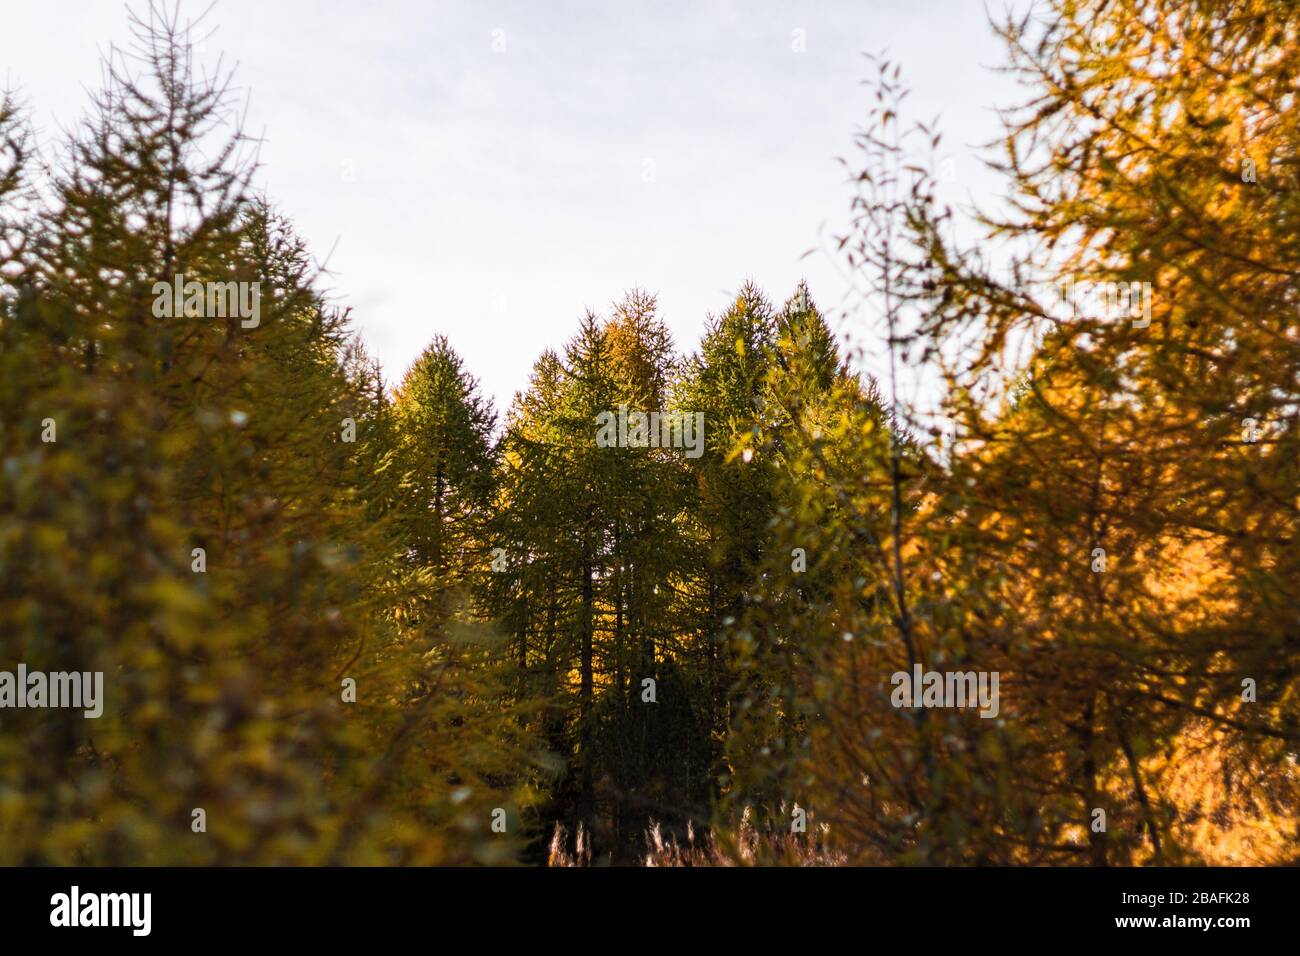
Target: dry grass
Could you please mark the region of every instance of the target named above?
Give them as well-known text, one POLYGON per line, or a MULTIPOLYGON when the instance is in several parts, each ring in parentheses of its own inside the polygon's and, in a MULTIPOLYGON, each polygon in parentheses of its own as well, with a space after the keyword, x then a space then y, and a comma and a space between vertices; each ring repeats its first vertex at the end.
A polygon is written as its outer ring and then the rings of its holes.
MULTIPOLYGON (((688 823, 684 843, 672 835, 665 836, 660 824, 653 820, 645 833, 646 851, 642 858, 642 865, 648 867, 812 866, 835 866, 847 863, 845 856, 832 850, 827 844, 828 828, 824 825, 812 825, 807 833, 760 833, 753 828, 747 811, 735 830, 721 833, 711 829, 705 837, 698 837, 693 824, 688 823)), ((588 835, 581 824, 577 827, 573 850, 569 851, 566 827, 557 823, 549 846, 548 865, 555 867, 590 866, 592 852, 588 835)))

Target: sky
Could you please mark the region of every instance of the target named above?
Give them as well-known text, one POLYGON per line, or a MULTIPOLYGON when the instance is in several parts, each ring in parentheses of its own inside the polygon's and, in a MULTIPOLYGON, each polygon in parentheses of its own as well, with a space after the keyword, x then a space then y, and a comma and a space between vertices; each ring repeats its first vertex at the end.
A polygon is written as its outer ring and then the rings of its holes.
MULTIPOLYGON (((695 349, 709 314, 722 311, 749 278, 779 305, 803 277, 836 329, 870 345, 878 324, 854 304, 842 259, 832 253, 830 237, 846 229, 852 192, 837 158, 853 156, 852 137, 869 109, 865 53, 887 52, 912 88, 909 117, 940 121, 945 199, 959 207, 989 203, 1001 188, 980 147, 1000 134, 996 111, 1023 97, 1010 79, 992 69, 1005 59, 982 0, 598 2, 218 0, 203 20, 200 59, 232 67, 248 133, 262 138, 257 182, 329 266, 328 287, 338 303, 352 307, 354 323, 394 384, 434 335, 445 334, 501 411, 524 386, 537 355, 570 339, 587 308, 603 314, 633 286, 652 292, 681 352, 695 349)), ((0 79, 27 103, 42 142, 51 147, 83 114, 109 44, 129 41, 126 6, 118 0, 48 0, 7 6, 0 38, 0 79)), ((182 12, 197 17, 208 3, 182 0, 182 12)))

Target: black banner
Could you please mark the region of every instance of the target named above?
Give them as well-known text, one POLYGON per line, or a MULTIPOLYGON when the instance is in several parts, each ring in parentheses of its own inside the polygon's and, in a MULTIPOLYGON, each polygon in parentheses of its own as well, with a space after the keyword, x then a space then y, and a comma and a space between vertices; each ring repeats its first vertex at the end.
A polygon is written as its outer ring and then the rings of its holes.
POLYGON ((1284 869, 671 869, 70 869, 41 868, 0 870, 6 939, 68 936, 117 942, 230 943, 266 940, 319 941, 333 944, 451 932, 490 940, 578 936, 619 942, 667 932, 673 919, 724 925, 729 939, 741 933, 762 941, 774 933, 850 933, 859 938, 925 941, 1041 940, 1046 931, 1057 941, 1100 938, 1185 941, 1193 935, 1229 946, 1258 931, 1277 933, 1294 927, 1296 871, 1284 869), (587 936, 607 926, 614 935, 587 936))

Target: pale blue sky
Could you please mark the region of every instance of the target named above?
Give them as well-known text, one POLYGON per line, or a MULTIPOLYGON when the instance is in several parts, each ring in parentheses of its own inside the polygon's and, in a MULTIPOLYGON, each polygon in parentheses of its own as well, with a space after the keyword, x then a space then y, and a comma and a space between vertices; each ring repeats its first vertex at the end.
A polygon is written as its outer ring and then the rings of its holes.
MULTIPOLYGON (((263 136, 261 184, 323 257, 335 243, 332 285, 394 382, 434 334, 445 332, 502 411, 542 349, 568 340, 587 306, 602 311, 632 285, 658 293, 661 311, 683 352, 695 347, 708 312, 722 310, 740 283, 750 276, 779 304, 805 275, 819 304, 834 307, 846 294, 846 281, 824 256, 800 257, 846 223, 850 193, 834 157, 851 155, 852 135, 867 109, 865 52, 887 49, 913 87, 911 115, 927 120, 939 114, 955 179, 944 187, 953 202, 990 200, 998 186, 972 148, 999 133, 992 106, 1017 100, 1012 82, 988 69, 1004 58, 980 0, 847 0, 843 2, 599 2, 219 0, 206 23, 217 28, 204 55, 223 52, 249 96, 247 130, 263 136)), ((22 92, 47 143, 76 120, 99 77, 99 51, 128 37, 121 0, 50 0, 8 6, 0 39, 0 76, 22 92)))

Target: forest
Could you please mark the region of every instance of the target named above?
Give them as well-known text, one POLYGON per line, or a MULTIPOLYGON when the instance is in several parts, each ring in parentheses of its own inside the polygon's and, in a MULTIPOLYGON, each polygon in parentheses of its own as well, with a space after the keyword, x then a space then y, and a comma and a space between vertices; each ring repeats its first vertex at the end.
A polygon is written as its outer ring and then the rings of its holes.
POLYGON ((508 408, 496 409, 451 344, 456 320, 430 309, 428 348, 404 372, 378 366, 287 212, 257 190, 254 145, 239 127, 229 77, 199 71, 183 21, 159 6, 131 15, 132 47, 105 57, 103 84, 55 150, 39 148, 21 94, 0 98, 0 672, 0 865, 1103 865, 1300 864, 1300 109, 1300 10, 1286 0, 1054 0, 994 24, 1025 94, 988 150, 1005 202, 967 215, 937 198, 938 127, 908 115, 906 65, 865 57, 860 128, 845 131, 846 203, 835 252, 866 292, 852 320, 816 303, 817 289, 744 286, 709 317, 699 343, 673 342, 653 291, 634 287, 605 310, 573 316, 570 337, 539 355, 508 408), (101 675, 102 686, 68 679, 42 705, 23 675, 101 675), (899 397, 904 370, 935 382, 932 409, 899 397), (868 349, 889 374, 862 371, 868 349), (957 239, 965 215, 979 237, 957 239))

